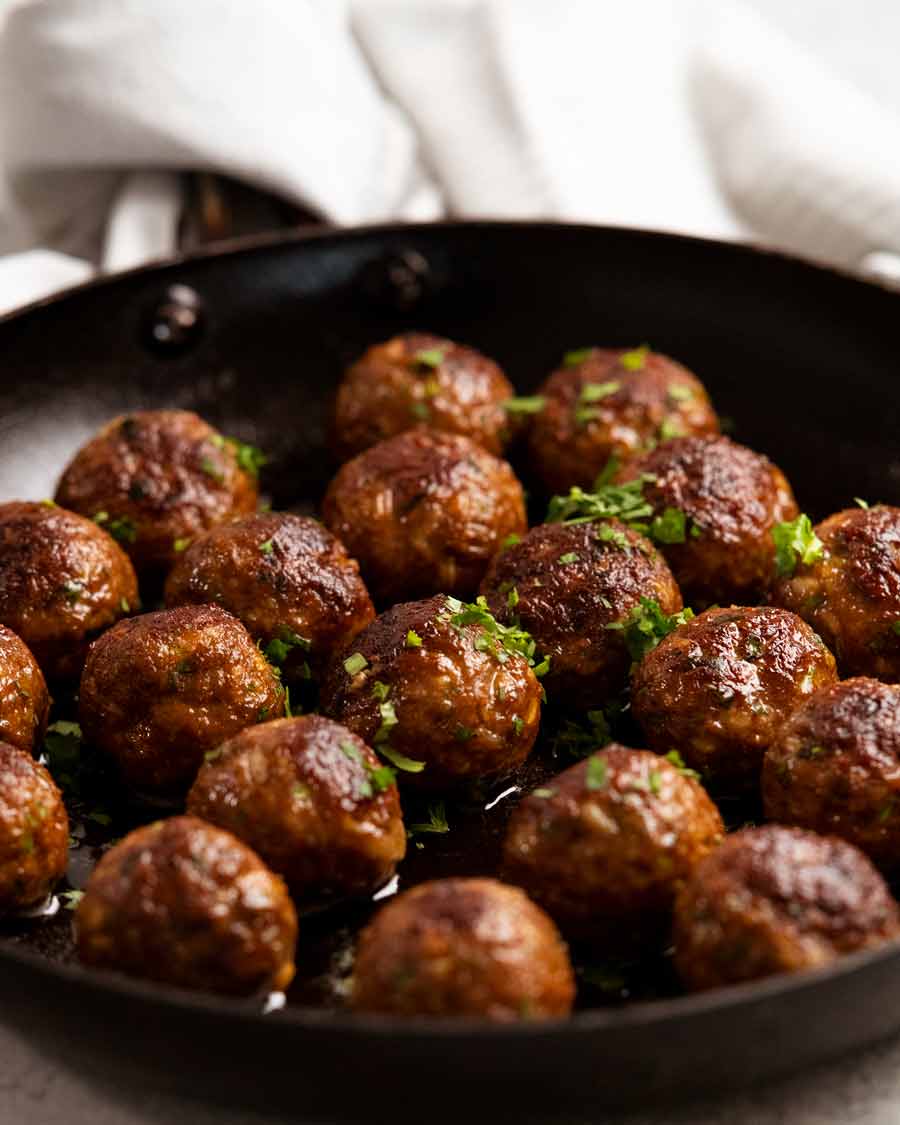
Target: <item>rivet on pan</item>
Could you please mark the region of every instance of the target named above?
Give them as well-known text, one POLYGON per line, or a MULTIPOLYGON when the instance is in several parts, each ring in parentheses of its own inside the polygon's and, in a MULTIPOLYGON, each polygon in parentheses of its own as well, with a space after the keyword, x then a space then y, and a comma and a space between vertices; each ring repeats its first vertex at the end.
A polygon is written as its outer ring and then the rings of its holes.
POLYGON ((145 342, 150 349, 160 354, 171 356, 184 352, 198 340, 203 330, 204 313, 201 299, 195 290, 187 285, 177 283, 168 287, 159 303, 148 317, 145 327, 145 342))
POLYGON ((407 247, 384 252, 365 264, 361 269, 358 278, 359 286, 366 299, 399 312, 410 310, 430 293, 433 287, 433 278, 430 264, 422 254, 407 247))

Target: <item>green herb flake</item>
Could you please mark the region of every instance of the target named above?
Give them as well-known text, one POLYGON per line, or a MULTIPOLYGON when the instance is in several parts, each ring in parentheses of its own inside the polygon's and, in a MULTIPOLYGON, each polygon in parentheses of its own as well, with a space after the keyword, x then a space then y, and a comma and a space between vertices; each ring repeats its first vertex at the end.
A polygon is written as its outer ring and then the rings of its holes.
POLYGON ((200 466, 203 472, 217 483, 224 483, 224 473, 221 467, 209 457, 204 457, 201 461, 200 466))
POLYGON ((85 891, 76 889, 60 892, 57 896, 64 908, 72 911, 76 910, 84 896, 85 891))
POLYGON ((449 827, 444 802, 440 801, 428 806, 428 821, 412 824, 407 835, 430 834, 445 834, 449 832, 449 827))
POLYGON ((259 477, 260 470, 267 464, 269 459, 263 451, 250 444, 231 437, 222 439, 222 444, 226 445, 233 453, 239 467, 255 479, 259 477))
POLYGON ((110 535, 120 543, 132 544, 136 541, 138 533, 137 527, 133 520, 126 516, 111 519, 107 511, 99 511, 93 515, 94 522, 105 528, 110 535))
POLYGON ((391 767, 386 765, 382 765, 377 767, 366 766, 369 771, 369 777, 375 792, 382 793, 396 783, 396 771, 391 767))
POLYGON ((350 677, 355 676, 368 667, 368 661, 361 653, 356 652, 342 662, 346 672, 350 677))
POLYGON ((412 357, 412 361, 416 366, 433 370, 437 369, 444 362, 446 355, 446 350, 441 348, 430 348, 417 351, 412 357))
POLYGON ((270 664, 280 669, 285 663, 290 653, 297 648, 303 651, 309 651, 311 647, 311 642, 287 627, 282 626, 275 637, 269 642, 263 650, 263 654, 270 664))
POLYGON ((606 760, 598 755, 589 759, 587 763, 586 774, 586 786, 588 790, 594 791, 603 789, 606 786, 608 777, 608 769, 606 760))
POLYGON ((379 704, 379 712, 381 721, 378 729, 375 734, 374 741, 376 745, 385 742, 389 739, 391 730, 398 725, 398 720, 393 702, 386 700, 379 704))
POLYGON ((595 538, 598 542, 611 544, 618 549, 630 552, 631 548, 625 532, 610 525, 604 523, 598 530, 595 538))
POLYGON ((771 534, 776 550, 775 559, 776 571, 779 577, 786 577, 793 574, 798 564, 809 565, 821 559, 824 553, 824 546, 815 533, 808 515, 802 513, 794 520, 780 523, 772 529, 771 534))
POLYGON ((358 746, 349 741, 342 741, 339 747, 344 756, 350 760, 358 764, 363 764, 363 756, 358 746))
POLYGON ((454 732, 454 736, 457 741, 464 742, 471 740, 474 736, 475 732, 473 729, 461 724, 457 724, 454 732))
POLYGON ((577 486, 573 486, 567 495, 553 497, 550 502, 545 522, 574 524, 618 519, 644 534, 647 529, 646 520, 653 516, 653 508, 643 495, 644 485, 656 479, 651 474, 643 474, 634 480, 619 485, 603 484, 596 488, 594 492, 586 492, 577 486))
POLYGON ((176 554, 183 553, 190 546, 192 541, 191 538, 185 537, 183 538, 176 538, 173 543, 173 549, 176 554))
POLYGON ((671 750, 665 756, 666 760, 671 764, 684 776, 699 780, 701 775, 695 770, 687 766, 678 750, 671 750))
POLYGON ((649 537, 655 542, 663 544, 671 544, 684 543, 686 539, 686 517, 681 510, 671 507, 666 507, 662 514, 654 517, 649 529, 649 537))
POLYGON ((422 646, 422 637, 415 631, 411 629, 407 632, 405 643, 406 648, 418 648, 422 646))
POLYGON ((385 701, 389 696, 391 689, 390 685, 381 681, 375 681, 370 692, 374 698, 380 702, 385 701))
POLYGON ((74 581, 64 583, 61 588, 64 598, 68 604, 73 605, 79 602, 84 593, 84 587, 82 583, 74 581))
POLYGON ((667 392, 668 398, 672 401, 677 403, 689 401, 695 397, 695 393, 692 387, 684 384, 674 383, 668 385, 667 392))
POLYGON ((575 552, 569 552, 559 557, 558 562, 563 565, 569 565, 578 562, 580 556, 575 552))
POLYGON ((531 796, 541 799, 549 799, 556 795, 556 789, 551 787, 540 787, 532 791, 531 796))
POLYGON ((292 796, 301 800, 309 800, 311 796, 311 791, 309 786, 304 783, 298 782, 292 786, 292 796))
POLYGON ((521 536, 516 533, 512 533, 504 538, 500 545, 500 550, 504 551, 518 544, 521 540, 521 536))
POLYGON ((519 603, 520 599, 517 588, 514 585, 507 593, 507 607, 510 609, 515 609, 519 603))
POLYGON ((619 365, 629 371, 636 371, 644 368, 650 349, 648 345, 642 345, 634 349, 622 353, 619 359, 619 365))
POLYGON ((515 716, 512 721, 513 723, 513 728, 517 736, 521 735, 524 728, 524 721, 520 716, 515 716))
POLYGON ((274 548, 273 539, 270 538, 260 544, 258 549, 261 554, 265 556, 269 556, 273 554, 274 548))
POLYGON ((583 404, 589 404, 599 401, 616 393, 621 389, 621 383, 618 381, 609 381, 601 383, 585 383, 582 387, 579 397, 579 401, 583 404))
POLYGON ((127 614, 131 612, 131 607, 130 603, 127 598, 123 597, 120 600, 120 608, 123 613, 127 614))
POLYGON ((659 427, 659 440, 663 442, 686 436, 686 432, 680 420, 676 418, 665 417, 659 427))
POLYGON ((604 627, 611 630, 622 630, 627 648, 634 662, 638 662, 666 636, 677 628, 694 617, 693 610, 686 608, 674 615, 665 615, 656 600, 641 596, 639 604, 632 609, 628 617, 621 621, 609 624, 604 627))
POLYGON ((593 346, 569 351, 564 354, 562 361, 564 367, 569 368, 578 366, 591 357, 595 350, 593 346))
POLYGON ((425 762, 409 758, 387 745, 382 745, 378 747, 379 754, 386 758, 398 769, 404 772, 415 773, 421 773, 425 768, 425 762))
POLYGON ((507 412, 511 414, 531 415, 540 413, 544 409, 546 401, 545 397, 540 395, 532 396, 517 396, 506 400, 501 404, 507 412))
POLYGON ((658 795, 661 793, 662 781, 662 775, 659 770, 652 770, 649 774, 648 779, 650 792, 654 795, 658 795))
POLYGON ((53 508, 57 507, 55 501, 49 498, 46 498, 39 501, 42 506, 53 508))
POLYGON ((858 497, 854 497, 854 501, 861 509, 866 510, 870 510, 870 505, 867 501, 863 499, 858 497))
POLYGON ((412 415, 421 421, 428 421, 430 418, 430 411, 428 405, 422 402, 415 402, 411 404, 410 408, 412 415))

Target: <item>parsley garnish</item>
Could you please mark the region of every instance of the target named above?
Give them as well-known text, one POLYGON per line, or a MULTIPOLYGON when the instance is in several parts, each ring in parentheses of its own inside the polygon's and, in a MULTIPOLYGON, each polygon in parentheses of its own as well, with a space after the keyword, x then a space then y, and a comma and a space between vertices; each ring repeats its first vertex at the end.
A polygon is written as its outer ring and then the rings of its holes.
POLYGON ((274 548, 273 539, 271 538, 259 544, 259 552, 265 556, 272 555, 274 548))
MULTIPOLYGON (((551 499, 546 518, 547 523, 561 522, 571 524, 605 520, 616 518, 630 525, 635 521, 644 521, 653 516, 653 508, 643 497, 643 485, 656 479, 650 474, 643 474, 634 480, 620 485, 602 484, 593 492, 586 492, 576 485, 572 487, 567 496, 556 496, 551 499)), ((646 523, 640 522, 637 530, 646 530, 646 523)))
POLYGON ((467 727, 462 724, 457 724, 454 732, 454 736, 456 740, 463 742, 469 741, 474 736, 475 732, 472 728, 467 727))
POLYGON ((375 734, 374 741, 376 745, 387 741, 390 735, 390 731, 398 724, 398 720, 393 702, 386 699, 379 704, 379 711, 381 722, 379 727, 375 734))
POLYGON ((518 605, 520 600, 517 588, 516 586, 511 587, 507 593, 507 607, 513 609, 518 605))
POLYGON ((822 559, 824 552, 824 546, 815 533, 809 517, 802 512, 795 520, 780 523, 772 529, 771 534, 776 550, 775 560, 776 570, 779 577, 786 577, 793 574, 798 563, 808 565, 822 559))
POLYGON ((648 777, 650 792, 655 795, 659 795, 661 791, 662 781, 662 776, 659 770, 652 770, 648 777))
POLYGON ((684 543, 686 539, 686 519, 684 513, 677 508, 666 507, 662 514, 654 517, 649 529, 650 536, 656 543, 667 544, 684 543))
POLYGON ((377 700, 382 702, 388 698, 391 690, 391 686, 384 682, 376 680, 372 687, 371 692, 372 696, 377 700))
POLYGON ((586 774, 586 788, 593 791, 603 789, 607 783, 608 771, 606 759, 596 756, 589 759, 587 763, 586 774))
POLYGON ((410 836, 423 833, 436 834, 444 834, 449 832, 449 825, 447 820, 444 802, 440 801, 429 806, 428 811, 429 821, 422 823, 411 824, 409 831, 410 836))
POLYGON ((387 745, 379 745, 378 750, 379 754, 386 758, 398 769, 405 772, 416 773, 422 772, 426 764, 422 761, 412 759, 400 753, 387 745))
POLYGON ((506 400, 501 404, 507 412, 515 414, 535 414, 539 413, 544 409, 545 403, 545 397, 540 395, 532 396, 518 396, 506 400))
POLYGON ((634 371, 642 369, 645 365, 646 359, 650 351, 649 345, 642 345, 637 348, 622 353, 619 359, 619 364, 628 371, 634 371))
POLYGON ((136 524, 127 515, 111 520, 108 511, 99 511, 93 516, 93 520, 99 525, 104 527, 110 535, 120 543, 132 544, 136 541, 138 532, 136 524))
POLYGON ((558 561, 560 564, 567 565, 575 563, 579 560, 579 555, 575 552, 569 552, 559 557, 558 561))
POLYGON ((61 589, 65 599, 71 606, 80 601, 84 591, 84 586, 78 581, 64 583, 61 589))
POLYGON ((672 439, 686 436, 686 432, 681 422, 677 418, 665 417, 659 427, 659 439, 664 442, 672 439))
POLYGON ((64 892, 60 892, 57 897, 66 909, 75 911, 84 896, 84 890, 73 889, 64 892))
POLYGON ((428 406, 422 402, 413 402, 410 408, 412 415, 422 421, 428 421, 430 417, 430 411, 428 406))
POLYGON ((343 665, 348 675, 354 676, 363 671, 368 665, 368 661, 361 653, 356 652, 343 661, 343 665))
POLYGON ((668 398, 674 402, 682 402, 691 400, 694 396, 694 390, 689 385, 673 383, 668 386, 667 390, 668 398))
POLYGON ((699 780, 700 776, 699 772, 687 766, 681 754, 676 750, 672 750, 665 755, 666 760, 668 761, 684 776, 699 780))
POLYGON ((366 778, 361 781, 357 790, 357 796, 364 798, 372 798, 376 792, 382 792, 394 783, 396 774, 389 766, 374 766, 369 763, 359 748, 351 742, 345 741, 340 744, 341 752, 353 762, 363 767, 366 773, 366 778))
POLYGON ((253 477, 258 478, 261 469, 268 462, 268 458, 263 451, 252 445, 233 438, 227 438, 226 442, 233 450, 239 467, 253 477))
POLYGON ((586 360, 591 357, 595 349, 592 347, 587 347, 566 352, 563 357, 563 366, 568 368, 578 366, 586 360))
POLYGON ((583 424, 599 416, 599 411, 590 405, 617 392, 621 388, 621 383, 617 381, 612 381, 601 383, 587 383, 583 384, 574 415, 577 424, 583 424))
POLYGON ((190 545, 192 541, 191 538, 183 537, 185 538, 176 538, 173 542, 173 549, 175 553, 183 553, 190 545))
POLYGON ((517 544, 521 541, 521 536, 516 533, 511 533, 500 543, 500 550, 504 551, 517 544))
POLYGON ((280 627, 277 636, 273 638, 263 650, 264 655, 270 663, 280 668, 285 662, 292 649, 299 648, 308 652, 312 646, 310 641, 286 627, 280 627))
POLYGON ((474 641, 477 650, 489 652, 500 663, 506 663, 510 655, 522 656, 538 677, 544 674, 549 666, 549 659, 545 657, 539 664, 535 661, 536 645, 531 635, 516 624, 508 626, 501 625, 490 612, 485 597, 480 595, 474 603, 464 603, 454 598, 446 597, 445 602, 451 613, 450 624, 459 631, 470 624, 480 626, 480 633, 474 641))
POLYGON ((641 596, 639 604, 634 606, 626 619, 606 625, 606 629, 623 631, 625 643, 633 660, 637 663, 666 636, 677 628, 694 617, 693 610, 686 608, 672 616, 664 614, 656 600, 641 596))
POLYGON ((422 637, 415 631, 411 629, 407 632, 405 643, 406 647, 411 648, 417 648, 422 646, 422 637))
POLYGON ((439 368, 445 359, 446 353, 445 349, 439 348, 431 348, 427 349, 423 349, 415 353, 412 358, 414 363, 419 366, 433 370, 439 368))
POLYGON ((201 461, 201 468, 203 472, 217 483, 221 484, 224 480, 224 474, 221 468, 213 460, 208 457, 204 457, 201 461))
POLYGON ((542 799, 548 799, 553 797, 556 793, 556 789, 551 787, 540 787, 535 789, 534 789, 530 795, 542 799))
POLYGON ((854 497, 854 501, 861 509, 866 510, 870 510, 870 504, 863 499, 858 497, 854 497))

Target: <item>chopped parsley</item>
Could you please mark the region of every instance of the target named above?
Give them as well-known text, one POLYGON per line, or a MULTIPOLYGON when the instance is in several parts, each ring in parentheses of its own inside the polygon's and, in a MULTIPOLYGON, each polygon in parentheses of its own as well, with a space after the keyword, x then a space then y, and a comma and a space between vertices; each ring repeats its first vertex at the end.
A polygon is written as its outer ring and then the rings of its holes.
POLYGON ((500 545, 500 550, 504 551, 518 544, 521 540, 521 536, 516 533, 512 533, 504 538, 500 545))
POLYGON ((684 776, 699 780, 701 775, 695 770, 687 766, 681 754, 676 750, 671 750, 665 756, 666 760, 671 764, 684 776))
POLYGON ((94 522, 101 526, 115 539, 121 543, 132 544, 136 541, 138 533, 136 524, 127 516, 110 519, 108 511, 101 511, 94 514, 93 518, 94 522))
POLYGON ((562 362, 564 367, 574 367, 579 365, 591 357, 595 349, 592 347, 578 349, 569 351, 564 354, 562 362))
POLYGON ((502 403, 504 409, 511 414, 536 414, 541 412, 544 408, 546 400, 544 396, 538 395, 532 396, 519 396, 508 399, 502 403))
POLYGON ((407 632, 405 643, 406 648, 417 648, 422 646, 422 637, 415 631, 411 629, 407 632))
POLYGON ((606 760, 598 755, 588 759, 586 771, 586 786, 588 790, 596 791, 602 789, 606 786, 608 777, 608 769, 606 760))
POLYGON ((659 770, 653 770, 648 774, 648 779, 650 792, 654 795, 660 795, 662 784, 662 775, 659 770))
POLYGON ((372 687, 371 692, 372 696, 377 700, 382 702, 388 698, 391 690, 391 686, 383 681, 375 681, 372 687))
POLYGON ((191 538, 183 537, 185 538, 176 538, 173 542, 173 549, 175 553, 183 553, 190 546, 192 541, 191 538))
POLYGON ((414 773, 419 773, 423 771, 426 764, 422 761, 412 759, 400 753, 387 745, 379 745, 378 750, 379 754, 386 758, 398 769, 405 772, 414 773))
POLYGON ((398 725, 398 720, 393 702, 387 699, 379 703, 379 712, 381 721, 379 727, 375 733, 374 740, 376 746, 389 740, 391 730, 398 725))
POLYGON ((518 716, 514 716, 513 720, 513 727, 516 735, 520 736, 524 728, 524 720, 518 716))
POLYGON ((542 799, 547 799, 551 798, 556 794, 557 790, 551 787, 540 787, 535 789, 534 789, 530 795, 542 799))
POLYGON ((617 392, 622 384, 616 380, 602 383, 586 383, 582 387, 576 407, 574 416, 577 423, 581 425, 599 416, 599 411, 591 405, 617 392))
MULTIPOLYGON (((643 474, 634 480, 621 484, 602 484, 593 492, 586 492, 576 485, 572 487, 567 496, 556 496, 551 499, 546 518, 547 523, 561 522, 571 524, 606 520, 616 518, 630 525, 636 521, 644 521, 653 516, 653 508, 643 496, 643 485, 656 479, 651 474, 643 474)), ((637 530, 643 530, 647 525, 642 522, 637 530)))
POLYGON ((59 900, 66 909, 74 911, 78 906, 84 896, 85 891, 77 889, 67 890, 69 891, 60 892, 57 896, 59 900))
POLYGON ((775 561, 777 576, 786 577, 793 574, 798 564, 808 565, 822 559, 825 547, 814 532, 809 516, 802 512, 795 520, 780 523, 773 528, 771 533, 775 548, 775 561))
POLYGON ((84 591, 84 587, 81 582, 75 581, 64 583, 61 589, 65 599, 71 606, 80 601, 84 591))
POLYGON ((430 348, 420 350, 412 356, 413 363, 418 366, 432 370, 436 370, 444 362, 446 355, 446 350, 442 348, 430 348))
POLYGON ((410 408, 412 415, 422 421, 428 421, 430 418, 430 411, 428 405, 422 402, 415 402, 411 404, 410 408))
POLYGON ((694 396, 694 390, 689 386, 684 384, 672 383, 667 387, 667 394, 670 400, 674 402, 683 402, 691 400, 694 396))
POLYGON ((225 440, 233 450, 238 466, 254 478, 258 478, 261 469, 267 463, 268 458, 262 450, 250 444, 231 438, 225 440))
POLYGON ((511 587, 507 593, 507 604, 508 608, 513 609, 518 605, 520 600, 517 588, 516 586, 511 587))
POLYGON ((449 832, 449 825, 447 820, 445 806, 443 800, 428 806, 428 821, 412 824, 408 832, 410 836, 418 834, 444 834, 449 832))
POLYGON ((648 345, 642 345, 637 348, 622 353, 619 359, 619 365, 629 371, 636 371, 644 368, 650 349, 648 345))
POLYGON ((545 657, 540 663, 535 662, 536 644, 530 634, 515 623, 509 626, 501 625, 490 612, 485 597, 480 595, 474 603, 464 603, 448 596, 444 601, 451 614, 448 622, 459 631, 470 625, 480 626, 480 631, 474 642, 477 650, 488 652, 500 663, 506 663, 510 655, 518 655, 525 659, 537 677, 543 675, 549 667, 549 659, 545 657))
POLYGON ((361 672, 368 667, 368 661, 361 653, 356 652, 342 662, 347 675, 354 676, 361 672))
POLYGON ((673 439, 686 436, 686 432, 681 422, 677 418, 665 417, 659 427, 659 440, 663 442, 673 439))
POLYGON ((201 461, 201 468, 203 472, 217 483, 221 484, 224 480, 224 474, 220 466, 215 463, 210 457, 204 457, 201 461))
POLYGON ((667 544, 684 543, 686 539, 686 516, 679 508, 666 507, 661 515, 654 516, 649 529, 649 537, 658 543, 667 544))
POLYGON ((863 499, 858 497, 854 497, 854 501, 861 509, 866 510, 870 510, 870 504, 863 499))
POLYGON ((309 651, 311 647, 311 642, 287 627, 280 627, 277 634, 263 650, 263 654, 269 662, 278 668, 282 667, 293 649, 298 648, 304 651, 309 651))
POLYGON ((608 524, 604 524, 598 529, 596 537, 597 541, 603 543, 611 543, 618 549, 630 552, 630 546, 626 534, 620 529, 615 528, 608 524))
POLYGON ((366 773, 366 778, 362 780, 357 789, 357 796, 364 798, 371 798, 377 793, 383 792, 393 784, 396 776, 394 770, 387 766, 374 766, 369 763, 358 746, 351 742, 345 741, 340 744, 340 750, 350 760, 363 767, 366 773))
POLYGON ((558 561, 560 564, 567 565, 575 563, 578 561, 580 556, 575 552, 569 552, 559 557, 558 561))
POLYGON ((641 596, 639 604, 634 606, 626 619, 606 625, 605 629, 622 631, 626 645, 633 661, 638 662, 666 636, 677 628, 694 617, 693 611, 687 607, 674 615, 665 615, 656 600, 641 596))
POLYGON ((457 724, 454 732, 454 736, 457 741, 465 742, 471 740, 474 736, 475 730, 462 724, 457 724))
POLYGON ((273 538, 270 538, 260 544, 258 550, 265 556, 269 556, 273 554, 274 548, 273 538))

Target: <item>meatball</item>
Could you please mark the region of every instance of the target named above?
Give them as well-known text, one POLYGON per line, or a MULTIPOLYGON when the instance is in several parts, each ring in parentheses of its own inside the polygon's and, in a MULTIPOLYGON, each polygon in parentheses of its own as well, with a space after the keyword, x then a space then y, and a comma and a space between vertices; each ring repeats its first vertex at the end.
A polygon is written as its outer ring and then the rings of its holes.
POLYGON ((857 677, 834 685, 808 698, 777 731, 765 756, 762 778, 764 804, 767 818, 847 839, 869 855, 881 867, 893 871, 900 869, 900 686, 857 677))
POLYGON ((711 608, 666 636, 636 667, 632 680, 632 712, 652 748, 662 753, 674 749, 711 784, 739 791, 757 787, 764 753, 794 711, 814 693, 836 682, 835 660, 819 638, 798 616, 772 607, 711 608))
POLYGON ((277 676, 238 620, 217 606, 188 606, 139 616, 120 623, 97 640, 90 649, 81 682, 79 708, 84 738, 114 762, 124 780, 136 790, 151 796, 182 793, 190 786, 206 754, 247 726, 284 714, 284 693, 277 676))
POLYGON ((32 754, 40 745, 46 729, 50 704, 50 698, 44 678, 30 650, 18 636, 0 624, 0 740, 32 754))
POLYGON ((524 634, 503 630, 483 606, 466 606, 441 594, 424 601, 401 604, 385 612, 357 636, 349 650, 331 666, 323 684, 320 708, 392 761, 412 759, 418 772, 404 773, 404 778, 430 789, 510 772, 528 757, 538 732, 542 689, 523 651, 530 645, 524 634))
POLYGON ((28 646, 47 679, 70 679, 79 676, 90 640, 138 605, 137 578, 127 557, 112 538, 90 520, 49 503, 15 502, 0 504, 0 622, 15 632, 28 646))
POLYGON ((311 667, 318 674, 333 654, 343 648, 376 614, 355 560, 351 559, 341 543, 316 520, 296 514, 259 514, 217 526, 202 534, 182 553, 166 581, 165 596, 167 606, 216 603, 239 617, 254 639, 266 646, 267 652, 284 665, 285 676, 290 679, 309 677, 311 667))
POLYGON ((496 549, 512 534, 522 535, 527 528, 523 491, 510 466, 464 437, 421 429, 410 431, 376 445, 343 466, 329 486, 323 504, 324 521, 358 560, 375 601, 389 603, 403 597, 417 597, 442 592, 464 597, 474 593, 496 549))
POLYGON ((689 370, 670 358, 641 347, 633 350, 593 348, 570 354, 562 367, 551 374, 538 391, 544 406, 532 419, 529 434, 530 464, 547 494, 566 492, 573 484, 588 488, 612 456, 624 460, 642 453, 657 443, 677 436, 716 434, 720 425, 703 385, 689 370))
POLYGON ((532 529, 520 542, 496 556, 480 588, 493 614, 506 624, 517 622, 532 635, 540 652, 551 659, 544 685, 552 702, 580 708, 596 707, 619 693, 626 684, 631 661, 622 630, 609 628, 627 617, 643 596, 655 600, 666 615, 682 610, 681 594, 664 559, 647 539, 614 520, 603 524, 546 524, 532 529))
POLYGON ((77 910, 75 925, 78 954, 83 963, 186 988, 242 995, 286 988, 293 978, 297 925, 296 913, 281 879, 268 870, 256 854, 232 834, 190 816, 178 816, 136 829, 105 853, 93 872, 77 910))
POLYGON ((390 901, 362 932, 357 953, 352 998, 355 1009, 404 1016, 475 1017, 496 1021, 557 1018, 570 1013, 575 993, 574 977, 567 951, 552 921, 522 891, 489 878, 452 878, 424 883, 390 901))
POLYGON ((779 523, 793 518, 799 513, 791 488, 781 471, 764 456, 721 436, 709 438, 695 437, 673 440, 625 466, 618 475, 621 482, 644 476, 643 496, 659 516, 669 508, 682 512, 685 518, 686 533, 681 542, 667 543, 662 547, 687 603, 702 608, 713 603, 744 603, 759 600, 771 583, 774 572, 775 547, 771 530, 779 523))
POLYGON ((406 837, 393 770, 383 765, 371 749, 346 728, 318 714, 305 717, 279 720, 245 730, 209 755, 188 795, 187 811, 233 832, 256 850, 265 862, 285 879, 295 900, 318 900, 372 893, 389 880, 406 851, 406 837))
POLYGON ((30 908, 43 902, 66 870, 68 858, 69 823, 62 797, 49 772, 26 752, 6 742, 0 742, 0 913, 30 908))
POLYGON ((177 410, 139 411, 113 419, 79 450, 62 475, 56 493, 56 502, 100 522, 120 541, 140 573, 165 572, 176 560, 179 546, 202 531, 234 515, 252 512, 258 504, 258 489, 254 470, 256 462, 251 447, 226 439, 193 412, 177 410))
POLYGON ((873 946, 900 935, 900 918, 896 904, 881 876, 862 853, 841 839, 774 825, 737 831, 697 865, 677 899, 674 918, 675 964, 688 989, 700 990, 781 973, 822 966, 842 954, 873 946))
POLYGON ((406 333, 369 348, 345 373, 337 392, 334 420, 334 442, 343 461, 375 444, 424 423, 435 430, 465 435, 496 455, 501 453, 511 430, 505 405, 514 395, 514 389, 498 365, 477 351, 438 336, 421 333, 406 333))
POLYGON ((675 897, 696 864, 718 844, 724 832, 720 814, 700 784, 675 764, 648 751, 614 744, 569 768, 524 799, 511 816, 504 844, 503 867, 505 877, 524 888, 555 920, 565 933, 600 944, 612 953, 651 946, 665 939, 675 897))
POLYGON ((900 681, 900 508, 880 505, 869 509, 854 508, 833 514, 813 529, 822 546, 810 552, 814 559, 807 564, 799 561, 793 574, 777 580, 771 592, 771 601, 797 613, 818 631, 835 654, 842 676, 871 676, 889 681, 900 681))

